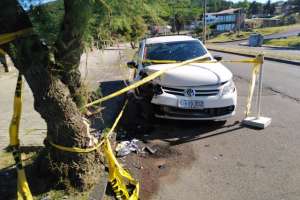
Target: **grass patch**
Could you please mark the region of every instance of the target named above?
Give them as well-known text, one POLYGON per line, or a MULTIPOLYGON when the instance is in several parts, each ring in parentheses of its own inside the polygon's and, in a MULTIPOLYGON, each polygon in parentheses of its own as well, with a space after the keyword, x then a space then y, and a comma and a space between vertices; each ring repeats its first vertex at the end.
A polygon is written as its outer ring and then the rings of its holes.
POLYGON ((300 36, 293 36, 291 37, 290 37, 278 39, 265 40, 264 43, 264 44, 269 45, 275 46, 290 47, 300 47, 300 36))
POLYGON ((252 32, 246 32, 242 31, 244 32, 240 32, 239 36, 237 33, 225 32, 227 33, 222 33, 218 35, 214 38, 209 40, 209 42, 224 42, 237 40, 241 39, 245 39, 248 38, 251 33, 252 32))
POLYGON ((268 35, 277 33, 285 31, 289 31, 288 30, 296 27, 300 27, 300 24, 295 24, 297 25, 292 25, 273 27, 261 28, 253 29, 253 31, 249 32, 245 31, 241 31, 239 36, 237 33, 229 33, 231 32, 222 33, 218 35, 214 38, 209 40, 209 42, 227 42, 242 39, 246 39, 253 33, 259 33, 263 35, 268 35))

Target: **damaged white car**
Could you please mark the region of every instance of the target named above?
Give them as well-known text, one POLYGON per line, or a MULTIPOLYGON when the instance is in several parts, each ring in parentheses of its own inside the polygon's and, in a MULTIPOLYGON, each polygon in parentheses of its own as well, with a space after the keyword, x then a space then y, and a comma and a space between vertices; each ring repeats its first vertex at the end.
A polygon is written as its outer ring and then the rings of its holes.
MULTIPOLYGON (((156 117, 161 118, 184 120, 223 120, 234 115, 237 102, 237 93, 235 85, 232 79, 233 75, 226 67, 219 62, 207 63, 196 62, 181 67, 170 70, 160 77, 154 80, 150 83, 135 90, 133 95, 137 98, 146 99, 151 105, 151 109, 156 117)), ((159 61, 173 61, 180 62, 199 57, 204 56, 206 60, 221 60, 221 57, 213 57, 199 40, 188 36, 163 36, 144 39, 140 44, 136 60, 127 63, 128 67, 136 69, 134 75, 134 81, 138 81, 150 74, 173 65, 175 63, 165 64, 159 64, 159 61), (145 63, 144 60, 151 61, 145 63)))

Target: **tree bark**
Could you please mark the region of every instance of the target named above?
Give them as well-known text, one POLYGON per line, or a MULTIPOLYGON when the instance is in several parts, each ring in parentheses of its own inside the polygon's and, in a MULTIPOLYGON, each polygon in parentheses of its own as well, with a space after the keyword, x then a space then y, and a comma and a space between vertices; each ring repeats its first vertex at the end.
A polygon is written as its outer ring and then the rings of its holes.
MULTIPOLYGON (((36 34, 19 38, 8 44, 3 47, 12 59, 15 66, 24 76, 33 93, 34 99, 34 108, 47 123, 47 136, 45 144, 48 151, 48 156, 50 161, 48 170, 57 176, 61 177, 70 183, 77 189, 82 190, 89 188, 94 182, 99 172, 100 162, 99 152, 96 151, 88 154, 81 154, 65 152, 52 147, 46 142, 49 140, 56 144, 69 147, 76 147, 85 148, 93 145, 91 141, 93 139, 88 131, 86 124, 83 121, 81 114, 73 101, 67 86, 61 82, 59 78, 53 75, 53 70, 58 68, 50 58, 50 51, 40 40, 36 34)), ((31 26, 28 16, 20 6, 16 0, 1 0, 0 6, 5 12, 0 12, 0 23, 5 22, 5 26, 0 30, 0 34, 5 33, 13 32, 22 28, 31 26)), ((81 54, 76 54, 79 58, 81 54)))
POLYGON ((68 86, 72 97, 74 101, 78 107, 82 107, 86 102, 83 86, 83 83, 81 83, 81 78, 79 68, 80 63, 80 59, 84 49, 84 35, 87 30, 90 17, 91 17, 92 7, 92 1, 88 0, 64 0, 64 4, 65 12, 64 19, 61 28, 61 30, 55 45, 55 56, 56 62, 59 66, 58 70, 60 71, 61 81, 68 86))

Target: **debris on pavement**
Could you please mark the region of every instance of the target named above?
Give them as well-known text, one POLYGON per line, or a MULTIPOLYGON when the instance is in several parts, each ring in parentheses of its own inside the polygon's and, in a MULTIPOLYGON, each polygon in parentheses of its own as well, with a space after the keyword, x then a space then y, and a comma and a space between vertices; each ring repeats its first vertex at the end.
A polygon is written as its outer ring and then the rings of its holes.
POLYGON ((132 152, 138 153, 140 151, 139 148, 138 144, 137 144, 139 140, 135 139, 130 140, 132 141, 123 141, 118 144, 116 148, 117 156, 118 157, 122 157, 127 155, 131 153, 132 152))
POLYGON ((148 146, 144 146, 146 147, 143 147, 142 151, 145 152, 145 150, 149 152, 151 154, 155 154, 157 151, 157 149, 152 148, 148 146))

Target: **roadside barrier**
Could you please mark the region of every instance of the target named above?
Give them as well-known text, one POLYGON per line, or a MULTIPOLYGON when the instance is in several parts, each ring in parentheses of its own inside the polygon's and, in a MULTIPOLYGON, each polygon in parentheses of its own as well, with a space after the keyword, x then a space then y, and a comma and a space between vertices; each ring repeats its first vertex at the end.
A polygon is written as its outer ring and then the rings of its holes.
POLYGON ((12 33, 1 34, 0 37, 0 45, 10 42, 18 38, 19 37, 23 36, 27 34, 31 34, 33 30, 32 28, 25 28, 27 29, 23 29, 12 33))
POLYGON ((14 104, 13 115, 9 129, 10 142, 10 146, 12 147, 13 156, 16 164, 17 174, 17 199, 20 200, 33 200, 28 184, 23 166, 20 149, 19 148, 20 143, 19 142, 19 128, 21 116, 22 106, 22 86, 23 88, 22 78, 21 74, 19 74, 15 92, 14 100, 14 104))

